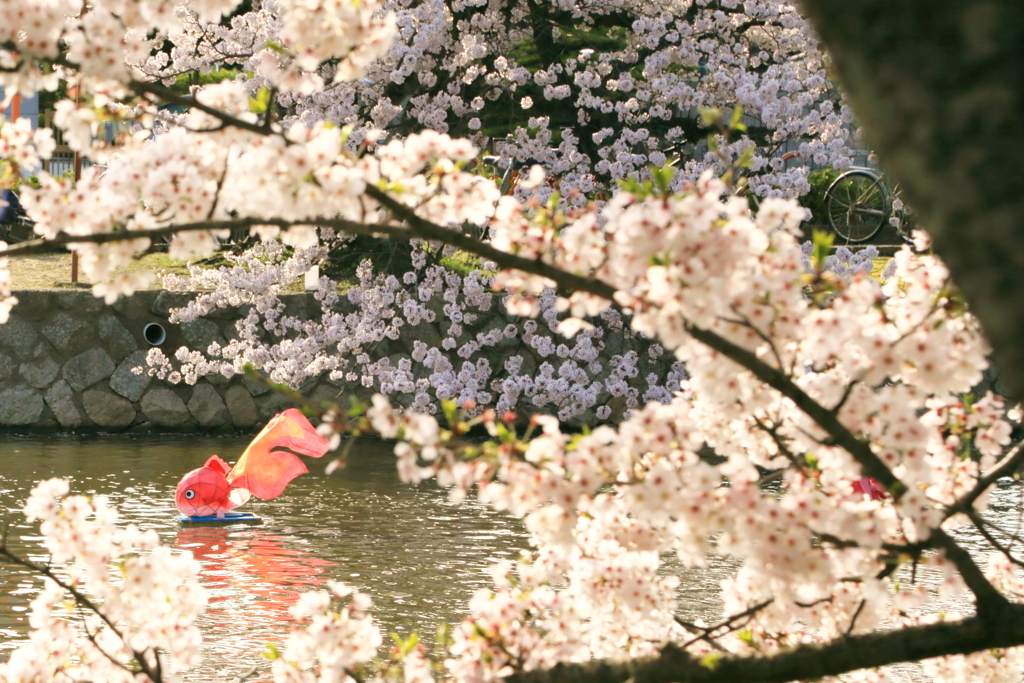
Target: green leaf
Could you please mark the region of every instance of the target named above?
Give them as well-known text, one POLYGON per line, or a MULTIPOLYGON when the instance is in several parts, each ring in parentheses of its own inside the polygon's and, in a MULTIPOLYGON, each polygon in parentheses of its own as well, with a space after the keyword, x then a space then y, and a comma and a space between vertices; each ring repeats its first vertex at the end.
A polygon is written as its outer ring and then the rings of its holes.
POLYGON ((675 174, 675 170, 669 162, 659 168, 652 168, 652 178, 656 186, 664 197, 671 194, 671 183, 675 174))
POLYGON ((742 168, 747 168, 751 165, 755 147, 751 146, 745 149, 737 160, 736 165, 742 168))
POLYGON ((412 632, 404 641, 398 634, 394 633, 389 634, 396 645, 398 650, 399 656, 403 658, 409 654, 417 645, 419 642, 419 637, 417 632, 412 632))
POLYGON ((499 441, 503 443, 508 443, 515 440, 515 433, 508 428, 504 423, 498 422, 495 426, 499 441))
POLYGON ((365 414, 367 408, 366 404, 354 396, 350 397, 351 406, 347 412, 348 416, 353 418, 360 417, 365 414))
POLYGON ((280 652, 278 647, 274 642, 269 642, 265 644, 265 649, 262 654, 263 657, 269 660, 275 660, 280 658, 280 652))
POLYGON ((721 113, 719 109, 711 107, 705 107, 703 106, 698 108, 698 112, 702 123, 705 127, 711 127, 717 125, 721 120, 721 113))
POLYGON ((449 425, 454 425, 458 420, 458 404, 453 400, 444 400, 442 403, 442 408, 449 425))
POLYGON ((731 121, 729 127, 731 129, 737 129, 737 126, 742 125, 742 121, 743 111, 742 106, 737 105, 733 110, 731 121))
POLYGON ((834 241, 835 235, 824 231, 814 231, 813 237, 812 265, 816 272, 820 273, 824 271, 825 262, 829 254, 834 241))
POLYGON ((712 671, 717 667, 724 655, 721 653, 715 652, 713 653, 709 653, 700 659, 700 665, 712 671))
POLYGON ((445 622, 443 622, 438 624, 436 632, 435 643, 438 648, 442 649, 447 647, 452 641, 452 629, 451 625, 445 622))
POLYGON ((288 48, 281 43, 276 41, 267 41, 264 46, 265 48, 277 53, 285 55, 289 54, 288 48))
POLYGON ((266 113, 270 102, 270 89, 266 87, 262 87, 257 93, 255 97, 249 97, 249 107, 251 112, 258 114, 266 113))

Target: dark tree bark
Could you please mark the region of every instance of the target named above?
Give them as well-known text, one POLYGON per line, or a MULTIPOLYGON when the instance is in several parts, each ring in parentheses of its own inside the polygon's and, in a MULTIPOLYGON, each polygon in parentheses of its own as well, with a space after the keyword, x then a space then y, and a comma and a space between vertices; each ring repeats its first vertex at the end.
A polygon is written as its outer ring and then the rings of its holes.
POLYGON ((1007 391, 1014 399, 1024 399, 1024 7, 1019 0, 802 0, 805 15, 813 23, 833 58, 835 72, 886 172, 900 183, 905 199, 915 209, 922 225, 933 237, 935 250, 950 267, 955 281, 984 327, 1007 391))

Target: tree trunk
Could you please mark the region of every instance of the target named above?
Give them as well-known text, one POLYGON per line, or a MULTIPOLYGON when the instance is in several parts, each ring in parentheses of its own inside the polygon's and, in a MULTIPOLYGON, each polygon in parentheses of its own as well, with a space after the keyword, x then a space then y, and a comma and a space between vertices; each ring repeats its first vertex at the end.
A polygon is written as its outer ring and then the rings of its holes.
POLYGON ((869 142, 934 241, 934 249, 950 267, 955 281, 984 327, 1005 387, 1013 399, 1024 399, 1024 11, 1019 0, 802 0, 805 12, 833 57, 835 73, 844 89, 869 142))

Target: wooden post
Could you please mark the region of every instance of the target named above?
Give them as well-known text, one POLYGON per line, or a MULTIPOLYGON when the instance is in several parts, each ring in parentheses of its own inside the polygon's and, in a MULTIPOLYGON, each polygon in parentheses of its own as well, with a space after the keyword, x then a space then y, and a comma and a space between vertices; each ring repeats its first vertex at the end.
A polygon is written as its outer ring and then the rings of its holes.
POLYGON ((16 121, 20 117, 21 95, 19 94, 15 94, 12 99, 11 110, 11 122, 16 121))
MULTIPOLYGON (((72 284, 78 284, 78 256, 77 251, 72 251, 71 276, 71 280, 72 284)), ((76 186, 80 179, 81 173, 81 158, 79 152, 75 150, 74 155, 74 164, 73 168, 74 178, 76 186)))

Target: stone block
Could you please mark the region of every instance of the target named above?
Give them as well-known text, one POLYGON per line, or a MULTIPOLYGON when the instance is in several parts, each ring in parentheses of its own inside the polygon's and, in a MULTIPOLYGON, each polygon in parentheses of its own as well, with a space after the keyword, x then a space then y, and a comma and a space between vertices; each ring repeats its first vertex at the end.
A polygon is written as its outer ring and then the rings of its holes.
POLYGON ((57 314, 52 323, 41 330, 42 335, 59 351, 68 356, 92 345, 95 338, 92 326, 80 319, 72 317, 62 312, 57 314))
POLYGON ((17 367, 16 361, 9 354, 0 352, 0 387, 5 386, 10 379, 12 378, 17 367))
POLYGON ((324 402, 339 404, 343 409, 347 409, 350 405, 346 398, 345 393, 342 389, 327 382, 322 382, 315 386, 312 391, 308 393, 309 400, 315 403, 324 402))
POLYGON ((186 306, 192 299, 195 295, 178 292, 170 292, 165 290, 160 292, 153 301, 150 310, 151 314, 168 319, 171 309, 182 308, 186 306))
POLYGON ((45 395, 45 400, 62 428, 73 429, 79 427, 82 423, 81 414, 73 402, 73 392, 65 380, 61 380, 52 385, 45 395))
POLYGON ((39 321, 47 317, 52 313, 53 307, 53 301, 50 292, 43 290, 19 290, 17 293, 18 303, 18 311, 29 320, 39 321))
POLYGON ((63 377, 74 391, 81 391, 112 375, 116 367, 112 359, 102 348, 95 347, 76 356, 65 363, 63 370, 63 377))
POLYGON ((415 326, 407 324, 402 326, 399 331, 399 340, 406 350, 411 354, 415 349, 414 341, 419 341, 424 343, 429 347, 440 347, 442 343, 443 339, 435 324, 429 323, 424 321, 415 326))
POLYGON ((141 293, 136 294, 128 297, 121 297, 113 305, 113 309, 125 319, 132 321, 142 320, 150 315, 150 303, 145 299, 141 293))
POLYGON ((266 396, 256 399, 256 405, 259 416, 261 420, 266 421, 278 414, 290 408, 298 406, 293 400, 282 394, 274 392, 266 396))
POLYGON ((141 409, 146 418, 159 426, 176 428, 184 426, 193 421, 188 409, 185 404, 177 394, 168 388, 158 386, 149 390, 141 399, 141 409))
POLYGON ((144 372, 140 374, 134 374, 133 369, 139 367, 146 369, 146 352, 138 349, 121 362, 113 373, 109 385, 112 390, 132 402, 139 401, 151 381, 151 377, 144 372))
POLYGON ((119 430, 127 428, 137 417, 136 410, 129 401, 104 388, 94 388, 83 392, 83 406, 88 417, 99 426, 119 430))
POLYGON ((0 325, 0 346, 9 348, 20 358, 24 360, 30 360, 38 340, 38 335, 34 327, 19 316, 12 314, 6 323, 0 325))
POLYGON ((206 383, 196 384, 187 406, 189 411, 202 427, 211 429, 232 425, 231 416, 224 401, 213 387, 206 383))
POLYGON ((66 292, 56 297, 58 306, 65 310, 75 311, 77 313, 97 313, 103 310, 104 306, 103 300, 94 296, 91 292, 66 292))
POLYGON ((32 386, 38 389, 43 389, 50 385, 54 380, 60 370, 60 366, 47 355, 31 363, 22 364, 19 369, 20 374, 25 381, 32 386))
POLYGON ((115 362, 119 362, 138 348, 138 343, 130 331, 113 315, 107 314, 99 317, 98 328, 100 337, 115 362))
POLYGON ((36 390, 21 385, 0 391, 0 424, 16 426, 21 425, 30 425, 39 421, 42 415, 44 407, 43 399, 36 390))
POLYGON ((206 382, 211 386, 218 387, 226 386, 230 381, 230 379, 219 373, 207 375, 204 376, 206 382))
POLYGON ((254 397, 263 395, 270 391, 269 387, 262 383, 252 379, 245 375, 242 379, 242 385, 249 394, 254 397))
POLYGON ((228 388, 225 394, 225 402, 233 423, 237 428, 244 429, 251 428, 257 424, 259 417, 254 400, 250 394, 243 386, 236 385, 228 388))
POLYGON ((602 356, 610 359, 614 355, 621 355, 624 351, 625 341, 623 331, 619 330, 615 330, 608 333, 605 337, 605 345, 603 351, 602 356))
POLYGON ((179 324, 179 329, 187 345, 192 349, 205 353, 210 344, 214 342, 223 347, 227 343, 217 324, 202 317, 195 320, 179 324))

